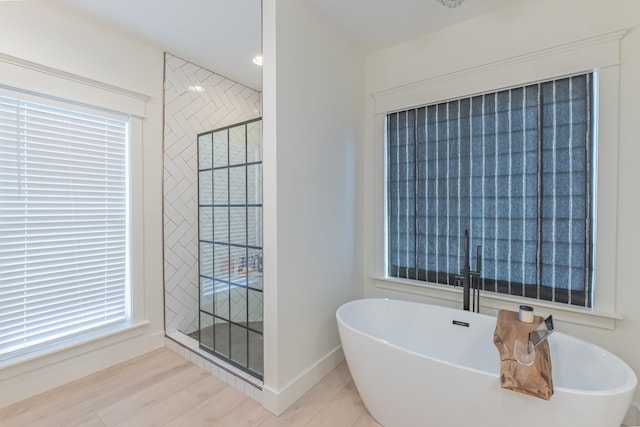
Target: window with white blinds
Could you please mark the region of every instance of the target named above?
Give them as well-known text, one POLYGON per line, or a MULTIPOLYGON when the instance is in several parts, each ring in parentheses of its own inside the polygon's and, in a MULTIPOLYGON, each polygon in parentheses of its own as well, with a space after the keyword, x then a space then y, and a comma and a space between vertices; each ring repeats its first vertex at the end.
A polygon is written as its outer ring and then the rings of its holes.
POLYGON ((593 224, 593 73, 584 74, 387 114, 387 147, 387 221, 388 275, 452 285, 463 264, 464 230, 469 230, 472 248, 482 245, 481 289, 490 291, 582 306, 592 306, 593 224))
POLYGON ((128 135, 129 121, 127 116, 14 92, 1 92, 0 97, 0 360, 10 358, 96 330, 127 321, 129 316, 128 289, 128 135))

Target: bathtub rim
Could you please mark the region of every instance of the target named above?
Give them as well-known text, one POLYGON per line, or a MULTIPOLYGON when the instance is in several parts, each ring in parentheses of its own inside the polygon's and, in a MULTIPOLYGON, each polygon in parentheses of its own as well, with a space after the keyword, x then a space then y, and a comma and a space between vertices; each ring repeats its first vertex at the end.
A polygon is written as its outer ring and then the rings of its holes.
MULTIPOLYGON (((499 371, 496 373, 477 369, 455 363, 435 357, 425 355, 389 342, 386 340, 372 335, 356 328, 348 324, 344 319, 342 313, 351 306, 358 305, 373 301, 389 303, 396 303, 412 305, 419 305, 454 311, 458 311, 450 307, 435 304, 404 300, 392 298, 361 298, 344 303, 337 309, 335 314, 338 324, 353 332, 364 336, 377 342, 422 358, 436 361, 452 367, 493 377, 497 380, 499 376, 499 371)), ((562 337, 578 341, 581 345, 585 345, 592 348, 596 351, 601 352, 622 366, 626 376, 624 383, 618 386, 599 390, 588 390, 554 385, 554 390, 574 394, 589 396, 609 396, 634 392, 637 385, 637 377, 635 373, 627 363, 615 354, 604 348, 593 343, 568 334, 557 331, 553 333, 559 338, 562 337)), ((496 316, 480 313, 466 312, 474 316, 497 319, 496 316)))

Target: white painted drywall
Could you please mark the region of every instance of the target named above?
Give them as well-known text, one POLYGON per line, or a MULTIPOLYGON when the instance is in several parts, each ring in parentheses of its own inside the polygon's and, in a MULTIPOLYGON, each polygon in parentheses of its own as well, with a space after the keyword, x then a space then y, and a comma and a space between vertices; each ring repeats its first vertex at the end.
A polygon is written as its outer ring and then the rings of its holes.
MULTIPOLYGON (((607 264, 612 266, 609 277, 599 277, 601 289, 607 288, 607 295, 601 295, 595 300, 596 309, 603 309, 601 302, 624 318, 615 321, 613 330, 559 321, 558 329, 596 343, 620 356, 640 375, 640 289, 637 271, 640 236, 640 196, 638 190, 640 175, 636 160, 640 158, 640 129, 637 125, 640 109, 640 2, 633 0, 529 0, 372 54, 367 57, 367 93, 377 93, 432 78, 450 78, 473 67, 505 60, 623 29, 629 30, 621 40, 619 74, 616 68, 607 68, 607 73, 614 69, 619 79, 619 95, 610 90, 601 94, 601 116, 607 123, 612 138, 599 141, 600 156, 604 159, 617 161, 617 169, 606 168, 606 174, 599 177, 599 195, 601 199, 614 197, 612 206, 599 206, 599 224, 617 224, 602 240, 611 245, 606 252, 599 248, 607 264)), ((374 153, 381 129, 374 119, 374 101, 370 100, 367 107, 366 123, 366 148, 365 199, 365 277, 376 277, 382 273, 383 260, 380 249, 382 212, 381 167, 380 156, 374 153)), ((447 304, 452 302, 429 299, 407 292, 408 287, 385 284, 385 288, 379 287, 380 281, 369 279, 365 285, 365 296, 396 297, 447 304)), ((479 80, 491 76, 492 83, 511 85, 513 76, 499 75, 500 70, 484 70, 479 80)), ((450 96, 463 95, 451 90, 450 96)), ((637 392, 634 401, 638 404, 640 396, 637 392)))
POLYGON ((364 106, 363 99, 364 57, 343 37, 310 11, 306 4, 298 0, 265 0, 263 4, 264 79, 263 84, 264 168, 264 274, 265 363, 263 398, 265 408, 279 414, 340 360, 340 345, 334 311, 344 302, 362 296, 360 257, 360 193, 357 187, 364 106))
POLYGON ((0 53, 146 95, 150 97, 146 105, 146 115, 142 122, 142 164, 132 165, 138 173, 142 170, 143 185, 132 191, 143 198, 144 220, 140 219, 141 229, 136 229, 133 233, 144 233, 143 258, 137 266, 142 268, 143 279, 134 283, 135 293, 142 296, 144 311, 138 320, 148 322, 136 330, 118 334, 48 356, 10 367, 0 367, 0 407, 121 362, 164 345, 162 279, 162 168, 162 75, 163 53, 129 36, 106 27, 100 23, 61 8, 53 3, 34 1, 0 2, 0 53))

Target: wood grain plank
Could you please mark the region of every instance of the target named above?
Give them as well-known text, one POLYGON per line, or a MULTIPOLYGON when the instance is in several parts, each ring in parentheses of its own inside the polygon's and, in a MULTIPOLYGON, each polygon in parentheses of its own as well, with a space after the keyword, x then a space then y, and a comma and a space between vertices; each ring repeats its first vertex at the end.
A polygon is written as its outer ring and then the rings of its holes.
POLYGON ((198 397, 186 390, 182 390, 170 397, 155 404, 149 406, 141 410, 135 414, 131 414, 130 418, 116 425, 116 427, 155 427, 160 426, 192 410, 202 402, 198 397))
POLYGON ((355 386, 351 380, 331 401, 326 404, 318 414, 306 425, 309 427, 351 427, 366 410, 358 394, 355 389, 355 386))
POLYGON ((341 364, 279 417, 270 414, 262 406, 239 391, 207 373, 176 354, 166 349, 162 349, 78 380, 51 391, 0 410, 0 426, 5 427, 146 427, 158 426, 179 427, 219 426, 224 427, 258 426, 263 427, 285 426, 380 427, 364 408, 345 363, 341 364))
POLYGON ((190 386, 195 382, 210 377, 206 372, 193 365, 191 365, 177 374, 168 376, 153 384, 137 392, 130 395, 123 395, 121 399, 116 402, 99 409, 97 413, 101 420, 108 426, 113 426, 123 422, 141 412, 147 407, 156 405, 159 402, 163 401, 190 386))
POLYGON ((231 412, 230 412, 218 420, 215 424, 216 427, 254 427, 258 425, 263 421, 272 416, 269 412, 264 409, 259 403, 250 398, 245 400, 231 412))
POLYGON ((279 417, 272 416, 258 426, 263 427, 292 426, 304 426, 314 418, 322 409, 329 402, 340 392, 344 389, 351 379, 346 365, 344 362, 312 388, 279 417))
POLYGON ((245 401, 250 398, 231 387, 226 387, 195 407, 190 411, 183 414, 167 423, 162 425, 169 427, 183 427, 187 426, 192 427, 208 427, 214 425, 227 414, 233 411, 245 401))
POLYGON ((161 349, 80 379, 34 397, 7 407, 0 410, 0 418, 22 426, 35 426, 41 424, 43 418, 45 426, 62 425, 53 423, 68 422, 73 418, 83 418, 94 411, 111 403, 145 384, 151 384, 170 372, 175 372, 190 366, 190 363, 170 351, 161 349))

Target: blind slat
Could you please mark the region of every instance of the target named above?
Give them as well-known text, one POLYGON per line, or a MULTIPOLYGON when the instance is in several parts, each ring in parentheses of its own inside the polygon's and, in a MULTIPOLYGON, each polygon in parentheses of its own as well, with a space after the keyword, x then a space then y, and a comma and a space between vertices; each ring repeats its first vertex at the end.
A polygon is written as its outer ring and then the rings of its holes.
POLYGON ((125 321, 127 317, 127 174, 128 118, 116 119, 101 114, 48 105, 46 100, 35 102, 0 95, 0 237, 0 359, 10 358, 32 348, 111 323, 125 321))

